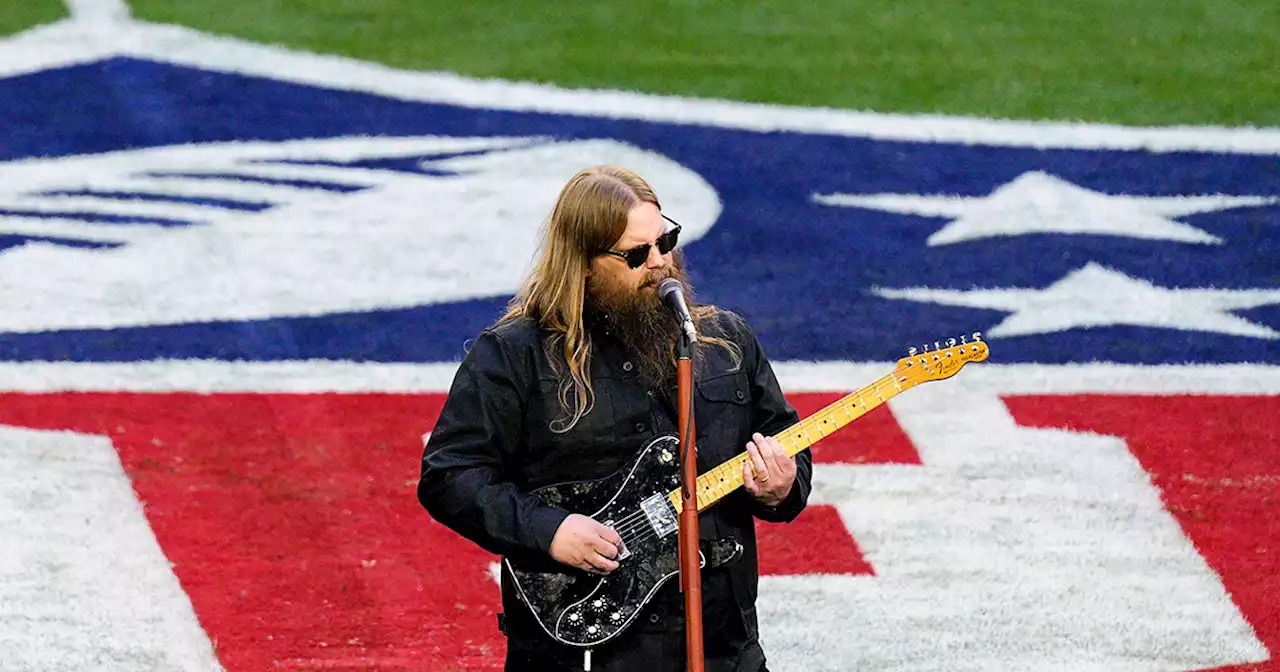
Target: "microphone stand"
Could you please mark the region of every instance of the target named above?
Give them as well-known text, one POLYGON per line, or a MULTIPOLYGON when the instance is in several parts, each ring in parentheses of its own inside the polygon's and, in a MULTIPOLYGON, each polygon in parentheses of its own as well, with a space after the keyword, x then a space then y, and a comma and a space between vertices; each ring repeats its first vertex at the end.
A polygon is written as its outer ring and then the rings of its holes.
POLYGON ((681 586, 685 599, 687 672, 704 672, 704 662, 702 598, 699 547, 699 529, 697 493, 697 455, 693 417, 692 374, 692 336, 683 330, 676 345, 677 369, 677 396, 682 494, 682 506, 679 517, 678 540, 681 586))

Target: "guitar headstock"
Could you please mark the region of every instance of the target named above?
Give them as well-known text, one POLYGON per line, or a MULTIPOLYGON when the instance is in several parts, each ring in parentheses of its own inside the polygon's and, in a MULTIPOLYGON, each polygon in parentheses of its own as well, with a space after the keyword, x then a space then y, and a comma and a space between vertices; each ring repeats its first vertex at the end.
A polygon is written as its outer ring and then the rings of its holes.
POLYGON ((912 386, 920 383, 943 379, 953 376, 967 363, 985 361, 989 354, 989 347, 982 339, 981 331, 961 336, 959 342, 954 337, 940 342, 934 342, 931 350, 927 344, 921 348, 909 347, 908 356, 899 360, 894 372, 895 377, 899 384, 904 386, 912 386))

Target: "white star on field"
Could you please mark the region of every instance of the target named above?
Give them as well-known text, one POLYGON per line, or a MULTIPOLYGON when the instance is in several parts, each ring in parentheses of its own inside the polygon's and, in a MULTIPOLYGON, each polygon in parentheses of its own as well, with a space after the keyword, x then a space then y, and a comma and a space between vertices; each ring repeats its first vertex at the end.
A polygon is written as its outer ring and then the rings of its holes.
POLYGON ((1081 187, 1050 174, 1035 171, 1025 173, 984 197, 907 194, 814 194, 814 201, 823 205, 872 209, 895 213, 952 218, 949 223, 929 237, 928 246, 938 246, 985 238, 1043 233, 1100 235, 1204 244, 1222 244, 1221 239, 1201 229, 1172 218, 1240 207, 1254 207, 1280 203, 1280 197, 1209 195, 1161 197, 1105 194, 1081 187))
POLYGON ((1280 303, 1280 289, 1200 289, 1164 288, 1090 262, 1044 289, 1014 288, 981 289, 965 291, 924 288, 887 289, 873 288, 872 293, 882 298, 1007 311, 1012 314, 987 332, 990 337, 1002 337, 1061 332, 1069 329, 1114 326, 1135 326, 1217 333, 1266 339, 1280 339, 1280 331, 1250 321, 1229 312, 1280 303))

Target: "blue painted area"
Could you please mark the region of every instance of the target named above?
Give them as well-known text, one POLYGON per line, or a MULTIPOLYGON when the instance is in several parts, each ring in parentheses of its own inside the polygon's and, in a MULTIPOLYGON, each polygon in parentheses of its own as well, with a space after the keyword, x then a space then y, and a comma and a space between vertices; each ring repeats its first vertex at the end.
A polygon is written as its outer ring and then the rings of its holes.
POLYGON ((18 217, 28 219, 70 220, 97 224, 120 225, 152 225, 168 227, 177 227, 184 226, 194 223, 187 220, 180 220, 171 218, 133 215, 119 215, 87 211, 63 210, 27 210, 0 208, 0 217, 18 217))
POLYGON ((271 208, 270 203, 235 200, 213 197, 186 197, 167 194, 99 190, 89 189, 69 189, 67 190, 53 190, 37 193, 41 196, 71 196, 123 201, 133 201, 167 203, 203 206, 236 211, 259 212, 271 208))
MULTIPOLYGON (((121 247, 122 243, 80 240, 51 236, 23 235, 11 234, 0 234, 0 254, 7 250, 16 248, 31 244, 45 244, 82 249, 107 249, 121 247)), ((0 355, 0 362, 5 358, 0 355)))
MULTIPOLYGON (((113 60, 0 80, 0 118, 12 120, 0 148, 0 161, 204 142, 372 136, 543 136, 557 138, 613 138, 668 156, 702 175, 720 193, 725 211, 708 235, 684 248, 698 297, 746 314, 774 359, 881 360, 902 356, 905 347, 995 326, 1006 316, 1000 311, 877 298, 872 288, 930 287, 957 290, 990 287, 1044 288, 1092 262, 1166 288, 1280 289, 1280 206, 1248 207, 1183 217, 1186 222, 1226 241, 1221 246, 1097 236, 1042 234, 975 240, 930 249, 924 242, 949 220, 814 204, 814 193, 907 193, 983 195, 1029 171, 1042 171, 1098 192, 1158 196, 1201 194, 1280 195, 1276 157, 1208 153, 1015 149, 957 144, 896 142, 798 133, 761 133, 702 126, 465 108, 418 103, 129 59, 113 60)), ((500 314, 505 297, 357 314, 110 330, 0 335, 0 360, 122 361, 180 357, 262 360, 310 358, 395 362, 459 360, 463 343, 500 314)), ((1165 363, 1262 361, 1280 365, 1280 341, 1165 329, 1106 327, 1003 339, 997 352, 999 362, 1088 362, 1165 363)), ((417 159, 374 157, 331 165, 437 175, 417 159)), ((1280 307, 1271 304, 1234 314, 1280 331, 1280 307)), ((361 186, 319 183, 314 187, 340 192, 361 186)))

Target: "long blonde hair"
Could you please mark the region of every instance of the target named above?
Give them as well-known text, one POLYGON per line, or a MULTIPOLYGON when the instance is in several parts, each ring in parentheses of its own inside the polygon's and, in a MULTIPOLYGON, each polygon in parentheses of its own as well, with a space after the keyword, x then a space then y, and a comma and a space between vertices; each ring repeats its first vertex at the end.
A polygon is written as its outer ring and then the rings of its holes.
POLYGON ((554 350, 560 350, 569 376, 560 372, 559 401, 569 417, 553 422, 552 431, 565 432, 594 406, 594 393, 590 384, 589 370, 591 342, 582 321, 587 273, 592 257, 613 244, 625 232, 629 211, 644 201, 661 207, 651 187, 634 172, 617 166, 603 165, 586 168, 574 175, 562 189, 544 231, 540 253, 530 274, 509 304, 503 320, 521 316, 530 317, 551 334, 549 358, 554 368, 560 364, 554 350))
MULTIPOLYGON (((592 343, 583 321, 587 273, 592 258, 615 243, 626 230, 629 211, 643 202, 662 208, 650 185, 637 174, 620 166, 600 165, 586 168, 574 175, 562 189, 544 230, 539 255, 530 274, 511 301, 501 321, 519 317, 531 318, 551 335, 547 343, 549 360, 559 379, 558 400, 565 415, 551 423, 552 432, 567 432, 594 407, 594 395, 589 372, 592 343), (560 370, 561 360, 561 355, 568 372, 560 370)), ((727 347, 737 366, 741 354, 734 343, 715 337, 699 335, 699 339, 727 347)), ((714 315, 716 310, 713 306, 692 306, 695 322, 714 315)))

